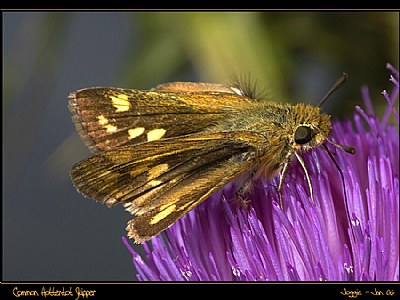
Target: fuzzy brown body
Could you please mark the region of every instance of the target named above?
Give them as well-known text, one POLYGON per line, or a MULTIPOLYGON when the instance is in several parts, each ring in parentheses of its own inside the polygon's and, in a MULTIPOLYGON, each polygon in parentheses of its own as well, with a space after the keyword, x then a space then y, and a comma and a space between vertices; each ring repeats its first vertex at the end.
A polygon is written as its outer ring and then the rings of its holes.
POLYGON ((270 178, 276 176, 283 167, 284 175, 293 156, 318 146, 325 142, 331 130, 329 116, 321 113, 319 108, 304 104, 282 105, 269 102, 258 101, 245 93, 240 87, 228 87, 217 84, 191 83, 172 83, 159 86, 150 91, 110 88, 92 88, 80 90, 71 94, 69 106, 78 131, 86 144, 95 154, 74 166, 71 175, 75 186, 84 195, 111 206, 121 202, 129 212, 137 216, 128 223, 128 235, 138 243, 149 239, 168 227, 217 190, 233 179, 251 174, 249 180, 259 176, 270 178))
POLYGON ((260 138, 261 143, 256 149, 254 170, 256 170, 256 177, 262 176, 266 178, 270 178, 275 177, 280 170, 284 163, 291 159, 294 151, 306 151, 322 144, 331 131, 331 124, 328 115, 320 113, 320 109, 312 106, 300 103, 295 105, 282 105, 270 102, 257 102, 244 109, 229 115, 223 120, 216 125, 209 128, 210 131, 239 131, 258 132, 263 136, 264 140, 260 138), (299 125, 306 125, 312 127, 315 135, 313 139, 305 145, 297 145, 294 140, 294 132, 299 125))

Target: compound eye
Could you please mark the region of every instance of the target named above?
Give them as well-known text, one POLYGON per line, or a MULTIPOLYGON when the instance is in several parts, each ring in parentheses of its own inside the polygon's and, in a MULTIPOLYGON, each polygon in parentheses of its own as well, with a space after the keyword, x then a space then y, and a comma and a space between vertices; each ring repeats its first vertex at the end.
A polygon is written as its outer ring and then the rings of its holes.
POLYGON ((295 142, 298 144, 304 144, 309 142, 312 138, 312 132, 310 127, 306 126, 299 126, 296 130, 294 136, 295 142))

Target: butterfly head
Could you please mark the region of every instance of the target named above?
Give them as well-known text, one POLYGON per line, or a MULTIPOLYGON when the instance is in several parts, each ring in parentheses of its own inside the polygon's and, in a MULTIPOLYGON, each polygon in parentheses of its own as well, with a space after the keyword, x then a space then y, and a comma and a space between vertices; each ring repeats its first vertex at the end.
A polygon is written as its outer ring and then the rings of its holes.
POLYGON ((320 112, 320 108, 309 105, 302 104, 293 105, 293 110, 290 116, 290 124, 287 138, 290 147, 296 151, 307 151, 323 144, 326 140, 332 128, 329 115, 320 112))

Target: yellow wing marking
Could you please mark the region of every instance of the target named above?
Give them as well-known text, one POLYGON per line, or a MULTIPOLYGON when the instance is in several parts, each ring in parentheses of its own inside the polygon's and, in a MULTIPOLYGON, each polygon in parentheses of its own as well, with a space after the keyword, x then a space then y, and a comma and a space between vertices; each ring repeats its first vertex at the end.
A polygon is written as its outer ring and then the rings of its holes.
POLYGON ((118 94, 117 97, 111 96, 110 97, 112 101, 113 106, 116 108, 116 112, 124 112, 130 110, 131 106, 131 105, 128 99, 129 99, 127 95, 123 94, 118 94))
POLYGON ((152 141, 161 139, 164 135, 165 135, 166 131, 165 129, 154 129, 148 132, 147 133, 147 141, 152 141))
POLYGON ((128 131, 129 137, 127 138, 131 139, 135 138, 141 135, 145 130, 145 128, 143 127, 136 127, 138 128, 130 129, 128 131))

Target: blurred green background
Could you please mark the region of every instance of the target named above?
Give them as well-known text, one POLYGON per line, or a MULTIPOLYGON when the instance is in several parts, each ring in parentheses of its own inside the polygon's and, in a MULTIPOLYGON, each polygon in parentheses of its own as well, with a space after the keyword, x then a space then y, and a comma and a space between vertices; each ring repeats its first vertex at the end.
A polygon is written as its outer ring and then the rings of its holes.
POLYGON ((132 217, 121 208, 110 209, 80 195, 73 187, 69 177, 71 166, 89 155, 74 128, 67 106, 67 96, 72 91, 89 86, 111 86, 147 89, 164 82, 181 81, 230 82, 232 75, 250 75, 271 100, 294 103, 299 101, 316 104, 343 71, 349 73, 349 82, 326 103, 325 110, 336 118, 351 117, 356 104, 362 106, 360 91, 361 85, 367 85, 378 112, 387 104, 380 93, 384 89, 390 89, 389 73, 385 66, 388 61, 398 68, 399 58, 399 13, 395 12, 120 12, 3 12, 3 279, 8 281, 87 280, 91 281, 112 280, 134 280, 134 271, 130 255, 122 243, 121 236, 125 235, 125 223, 132 217))

